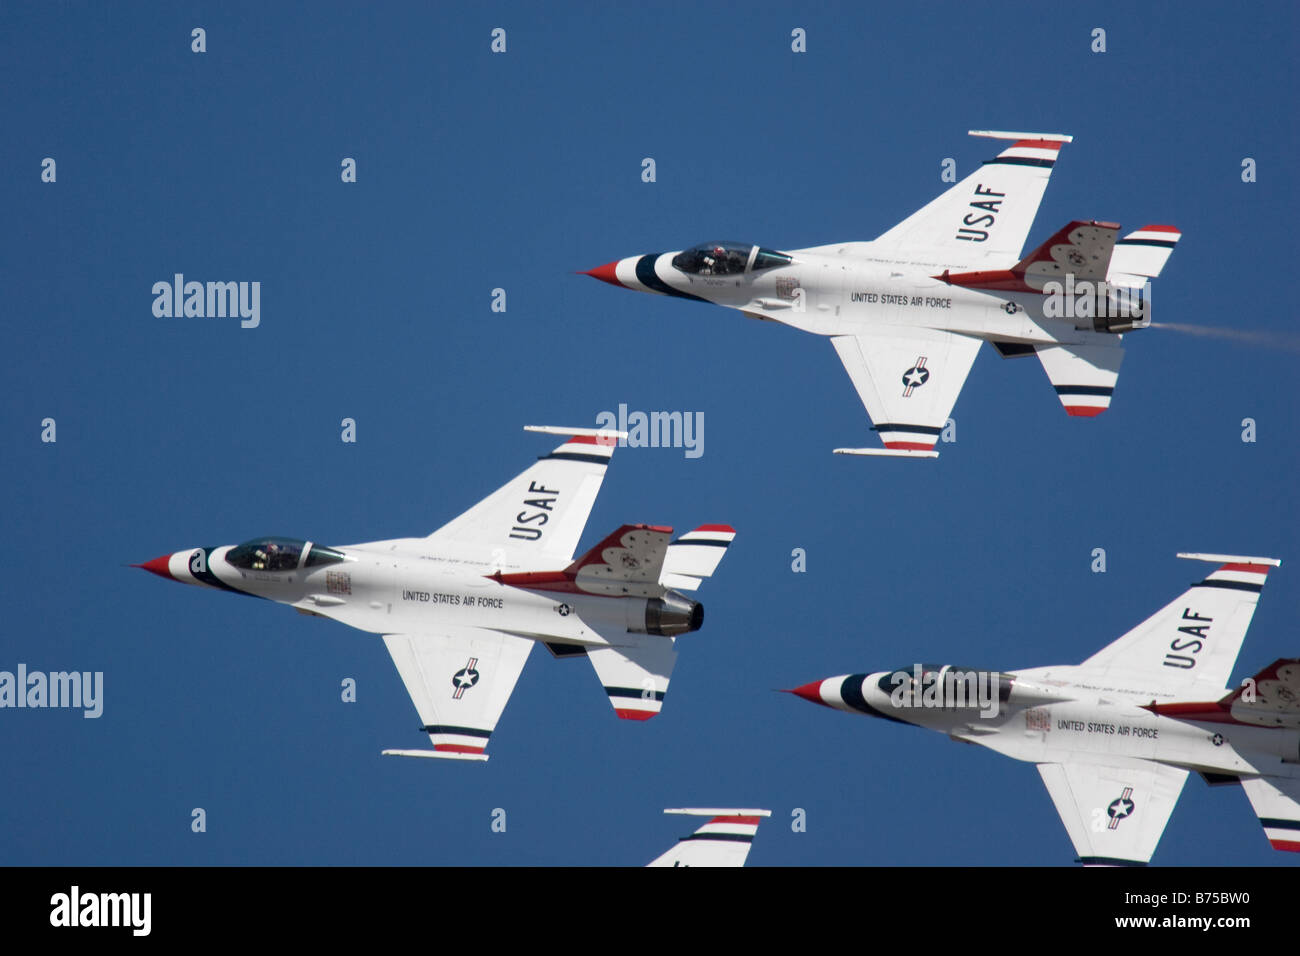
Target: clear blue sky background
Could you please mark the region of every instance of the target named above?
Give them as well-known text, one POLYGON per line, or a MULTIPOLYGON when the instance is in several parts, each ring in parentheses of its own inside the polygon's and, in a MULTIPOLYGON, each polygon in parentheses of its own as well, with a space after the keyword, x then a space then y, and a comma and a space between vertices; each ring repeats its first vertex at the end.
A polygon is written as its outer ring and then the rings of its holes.
MULTIPOLYGON (((833 713, 772 691, 822 677, 925 660, 1004 669, 1081 660, 1168 601, 1205 570, 1173 558, 1179 549, 1279 555, 1233 679, 1299 650, 1300 564, 1296 519, 1297 353, 1151 329, 1132 336, 1112 409, 1096 421, 1068 419, 1038 365, 981 353, 955 410, 959 439, 935 462, 842 459, 831 448, 878 441, 831 347, 817 338, 692 303, 620 292, 572 273, 619 257, 727 237, 783 248, 874 237, 937 194, 945 156, 964 173, 992 153, 968 128, 1072 132, 1028 241, 1033 246, 1074 217, 1179 225, 1185 236, 1155 289, 1156 319, 1294 336, 1296 18, 1291 3, 1243 11, 1216 3, 1048 5, 533 4, 5 4, 0 11, 4 329, 0 478, 5 500, 0 668, 103 670, 104 717, 68 711, 0 711, 0 862, 26 864, 643 864, 688 829, 662 807, 717 804, 770 807, 751 864, 1070 864, 1074 853, 1033 767, 910 728, 833 713), (424 746, 416 715, 378 638, 283 608, 169 584, 123 565, 174 550, 278 533, 340 543, 429 533, 552 447, 524 423, 585 424, 619 406, 705 413, 705 452, 618 450, 582 546, 623 522, 735 524, 740 536, 703 596, 708 622, 682 646, 663 715, 643 725, 617 720, 588 665, 534 652, 482 765, 381 758, 381 748, 424 746), (153 317, 151 285, 178 272, 195 279, 261 281, 262 323, 153 317), (341 158, 356 157, 359 183, 340 183, 341 158), (489 53, 491 28, 508 30, 508 53, 489 53), (190 53, 192 27, 207 28, 207 54, 190 53), (1258 183, 1240 182, 1242 157, 1258 160, 1258 183), (341 418, 357 419, 357 444, 339 441, 341 418), (807 29, 807 54, 790 52, 791 28, 807 29), (43 157, 57 159, 57 184, 39 182, 43 157), (208 832, 190 832, 191 808, 206 808, 208 832), (1089 52, 1095 26, 1107 29, 1108 53, 1089 52), (57 419, 57 444, 40 443, 44 417, 57 419), (791 573, 791 549, 807 549, 807 573, 791 573), (1258 442, 1240 441, 1242 418, 1257 419, 1258 442), (489 311, 494 287, 507 289, 508 312, 489 311), (358 702, 340 702, 344 677, 358 681, 358 702), (791 832, 791 809, 806 809, 807 833, 791 832), (657 160, 657 183, 640 182, 645 156, 657 160), (1096 547, 1107 549, 1107 573, 1089 572, 1096 547), (496 807, 507 810, 507 832, 489 829, 496 807)), ((1269 848, 1243 794, 1190 779, 1153 862, 1160 864, 1294 864, 1269 848)))

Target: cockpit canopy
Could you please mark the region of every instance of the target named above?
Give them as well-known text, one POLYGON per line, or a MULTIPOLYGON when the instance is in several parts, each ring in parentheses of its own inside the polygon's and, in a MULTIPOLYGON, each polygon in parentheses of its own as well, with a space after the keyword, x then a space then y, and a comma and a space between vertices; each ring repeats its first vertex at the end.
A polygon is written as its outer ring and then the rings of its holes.
POLYGON ((345 555, 330 548, 295 538, 272 537, 251 540, 231 548, 224 559, 234 567, 244 570, 271 572, 284 572, 296 570, 299 566, 312 567, 336 563, 345 560, 345 555))
POLYGON ((688 274, 710 276, 738 275, 788 264, 792 261, 791 257, 783 253, 746 243, 719 241, 703 243, 682 252, 673 258, 672 265, 679 270, 688 274))

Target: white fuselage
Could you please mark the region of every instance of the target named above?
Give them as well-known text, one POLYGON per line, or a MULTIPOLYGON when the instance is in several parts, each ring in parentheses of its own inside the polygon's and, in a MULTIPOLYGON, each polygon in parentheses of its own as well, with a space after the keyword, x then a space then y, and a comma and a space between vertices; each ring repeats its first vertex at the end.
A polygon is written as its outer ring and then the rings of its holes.
MULTIPOLYGON (((982 708, 977 704, 954 706, 937 693, 929 704, 921 694, 910 699, 898 693, 893 671, 874 673, 861 678, 861 699, 867 708, 855 705, 851 684, 847 702, 825 701, 841 709, 887 717, 946 734, 959 741, 978 744, 1014 759, 1036 763, 1114 763, 1117 757, 1147 760, 1210 774, 1300 776, 1300 733, 1293 728, 1253 726, 1238 722, 1185 720, 1155 713, 1146 708, 1156 697, 1136 690, 1100 690, 1072 677, 1072 667, 1056 667, 1000 675, 1004 699, 982 708)), ((840 678, 831 678, 823 686, 840 688, 840 678)), ((842 678, 856 683, 858 677, 842 678)))
POLYGON ((1090 318, 1070 319, 1045 316, 1045 295, 1038 293, 965 288, 938 279, 946 269, 954 274, 967 270, 967 264, 899 260, 872 255, 870 243, 853 243, 851 254, 812 250, 792 250, 790 264, 732 275, 688 274, 673 266, 674 253, 628 258, 616 263, 617 283, 641 291, 658 291, 637 278, 638 266, 644 278, 649 267, 666 288, 740 311, 751 317, 774 321, 815 334, 827 336, 863 334, 878 326, 915 326, 955 332, 987 340, 1033 344, 1084 344, 1113 336, 1092 330, 1090 318))
POLYGON ((487 557, 468 552, 433 555, 423 552, 424 539, 400 539, 333 548, 344 560, 319 567, 300 567, 278 572, 242 569, 225 560, 231 546, 175 552, 168 561, 167 574, 183 583, 228 589, 290 605, 302 612, 334 619, 361 630, 377 633, 436 633, 440 625, 460 624, 487 628, 551 643, 586 645, 609 645, 602 633, 640 632, 645 622, 647 601, 643 598, 529 590, 500 583, 490 576, 500 568, 487 557))

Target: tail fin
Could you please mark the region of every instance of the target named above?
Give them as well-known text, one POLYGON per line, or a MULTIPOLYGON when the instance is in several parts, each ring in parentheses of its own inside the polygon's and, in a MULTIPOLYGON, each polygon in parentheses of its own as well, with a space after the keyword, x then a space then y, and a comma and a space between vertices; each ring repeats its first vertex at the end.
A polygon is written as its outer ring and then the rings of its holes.
POLYGON ((669 545, 658 582, 664 587, 695 591, 704 579, 710 577, 717 568, 736 534, 735 529, 726 524, 706 524, 684 534, 669 545))
POLYGON ((946 273, 936 277, 950 284, 971 288, 1023 292, 1043 292, 1048 281, 1065 282, 1067 276, 1072 276, 1071 282, 1096 282, 1105 279, 1120 224, 1095 221, 1071 221, 1010 269, 957 273, 946 273))
POLYGON ((1180 558, 1223 563, 1218 568, 1165 607, 1082 663, 1079 668, 1117 688, 1134 688, 1174 697, 1222 695, 1248 628, 1269 570, 1281 563, 1279 559, 1223 555, 1179 553, 1180 558))
POLYGON ((1265 831, 1265 835, 1274 849, 1300 853, 1300 778, 1260 777, 1240 781, 1242 786, 1265 831))
POLYGON ((1181 232, 1175 227, 1166 225, 1146 225, 1122 238, 1116 243, 1106 276, 1106 281, 1112 285, 1131 288, 1144 285, 1146 280, 1158 276, 1181 236, 1181 232))
POLYGON ((771 815, 771 811, 760 809, 679 808, 665 809, 664 813, 711 817, 689 836, 680 839, 677 845, 648 864, 649 867, 704 866, 715 867, 739 867, 744 865, 761 819, 771 815))
POLYGON ((1181 719, 1220 723, 1233 723, 1274 728, 1300 729, 1300 658, 1276 660, 1222 699, 1198 702, 1183 701, 1147 706, 1152 712, 1181 719))
POLYGON ((498 572, 491 576, 500 583, 535 590, 588 593, 616 597, 660 597, 664 590, 659 582, 673 528, 641 524, 625 524, 611 533, 561 571, 522 572, 505 574, 498 572))

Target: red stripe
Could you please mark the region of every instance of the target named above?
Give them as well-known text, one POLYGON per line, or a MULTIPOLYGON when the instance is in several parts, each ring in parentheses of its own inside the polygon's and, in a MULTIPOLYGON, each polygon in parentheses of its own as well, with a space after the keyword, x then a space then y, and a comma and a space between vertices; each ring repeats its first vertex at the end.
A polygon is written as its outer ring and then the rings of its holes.
POLYGON ((1167 225, 1146 225, 1136 231, 1150 231, 1172 233, 1181 235, 1181 231, 1175 227, 1167 225))
POLYGON ((1034 289, 1026 284, 1021 274, 1008 270, 988 270, 952 274, 948 273, 934 277, 948 284, 966 287, 1010 291, 1026 291, 1035 292, 1042 291, 1034 289))
POLYGON ((1271 567, 1267 565, 1255 565, 1242 563, 1236 564, 1226 564, 1217 569, 1220 571, 1226 571, 1250 573, 1266 575, 1271 567))
POLYGON ((1106 410, 1106 406, 1065 406, 1067 413, 1072 416, 1079 417, 1096 417, 1106 410))
POLYGON ((596 436, 578 435, 570 438, 565 444, 581 444, 588 445, 609 446, 616 445, 618 438, 611 436, 596 436))
POLYGON ((498 571, 488 577, 502 584, 525 589, 569 593, 582 593, 580 589, 569 574, 564 571, 530 572, 521 572, 505 574, 498 571))
POLYGON ((482 754, 485 748, 456 744, 439 743, 434 746, 434 751, 440 751, 462 753, 482 754))
POLYGON ((647 720, 655 715, 656 711, 639 710, 615 708, 617 715, 623 719, 642 721, 647 720))
POLYGON ((718 532, 735 534, 735 529, 729 525, 723 524, 703 524, 694 530, 699 531, 718 532))
POLYGON ((718 816, 711 819, 708 824, 724 823, 729 824, 734 824, 759 825, 761 818, 756 816, 740 816, 718 816))
POLYGON ((1275 839, 1270 839, 1270 844, 1274 849, 1279 850, 1293 852, 1300 852, 1300 841, 1275 839))
POLYGON ((917 450, 928 451, 933 450, 934 446, 933 442, 928 443, 905 441, 884 441, 885 448, 897 450, 917 450))
POLYGON ((1048 149, 1058 151, 1062 144, 1058 141, 1034 140, 1020 140, 1015 142, 1011 148, 1023 147, 1028 148, 1048 149))

